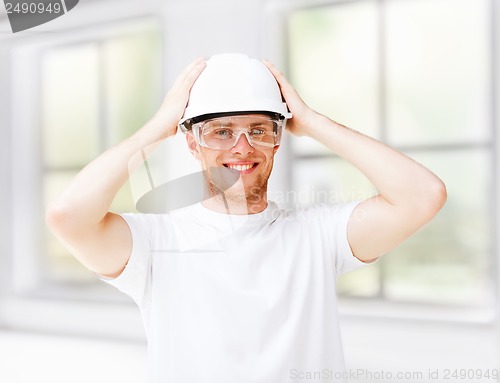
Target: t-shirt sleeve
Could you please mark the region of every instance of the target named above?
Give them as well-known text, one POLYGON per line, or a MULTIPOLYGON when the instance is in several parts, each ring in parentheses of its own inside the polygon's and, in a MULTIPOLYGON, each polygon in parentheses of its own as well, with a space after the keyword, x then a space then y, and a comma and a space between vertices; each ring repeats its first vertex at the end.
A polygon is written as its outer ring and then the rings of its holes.
POLYGON ((128 295, 141 307, 145 301, 145 296, 148 292, 151 281, 151 252, 153 239, 151 227, 149 222, 148 215, 138 214, 121 214, 121 217, 125 220, 129 227, 132 235, 132 248, 131 255, 123 272, 117 278, 110 278, 98 275, 98 278, 111 285, 128 295))
POLYGON ((343 203, 327 206, 323 206, 322 217, 324 221, 322 227, 324 235, 328 236, 330 242, 331 252, 334 256, 335 273, 339 276, 368 264, 355 257, 348 241, 347 228, 349 220, 355 208, 361 201, 352 201, 354 202, 343 203))

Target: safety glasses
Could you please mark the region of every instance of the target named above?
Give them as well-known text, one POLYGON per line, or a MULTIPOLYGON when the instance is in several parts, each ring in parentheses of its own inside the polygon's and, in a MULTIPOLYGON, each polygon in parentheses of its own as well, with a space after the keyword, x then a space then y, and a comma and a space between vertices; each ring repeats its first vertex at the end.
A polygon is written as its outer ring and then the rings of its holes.
POLYGON ((252 147, 259 146, 265 148, 272 148, 279 145, 280 141, 283 124, 283 120, 273 119, 267 116, 253 115, 237 115, 210 119, 199 122, 192 125, 192 131, 197 141, 200 145, 211 149, 220 150, 228 150, 233 148, 239 140, 243 133, 252 147))

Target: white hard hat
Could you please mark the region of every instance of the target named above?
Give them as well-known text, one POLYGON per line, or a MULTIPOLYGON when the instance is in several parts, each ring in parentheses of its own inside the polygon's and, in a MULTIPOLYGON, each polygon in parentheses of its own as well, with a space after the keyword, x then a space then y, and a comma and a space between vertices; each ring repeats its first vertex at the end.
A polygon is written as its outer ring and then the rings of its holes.
POLYGON ((229 53, 214 55, 208 60, 206 67, 192 86, 188 103, 183 116, 179 122, 181 129, 185 131, 190 128, 193 119, 197 120, 204 119, 204 116, 216 114, 266 112, 280 115, 280 119, 288 119, 292 116, 282 98, 279 86, 270 70, 259 60, 249 58, 246 54, 229 53))

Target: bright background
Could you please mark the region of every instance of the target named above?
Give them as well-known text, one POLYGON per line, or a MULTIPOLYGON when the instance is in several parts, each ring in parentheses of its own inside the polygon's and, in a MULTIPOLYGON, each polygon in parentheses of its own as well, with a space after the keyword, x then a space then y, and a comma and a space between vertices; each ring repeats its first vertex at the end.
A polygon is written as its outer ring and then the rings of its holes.
MULTIPOLYGON (((226 52, 245 52, 252 57, 267 57, 279 66, 311 107, 343 124, 390 144, 436 172, 448 186, 448 202, 433 222, 380 261, 343 277, 339 284, 341 320, 347 364, 352 368, 423 373, 426 379, 429 369, 439 369, 443 379, 445 369, 500 369, 499 299, 499 172, 500 70, 500 8, 495 0, 384 0, 304 1, 244 0, 124 1, 82 1, 73 11, 43 26, 12 35, 2 4, 0 10, 0 197, 4 204, 0 221, 0 382, 71 382, 141 381, 145 370, 145 338, 137 309, 127 298, 102 283, 82 267, 50 234, 43 221, 44 208, 80 169, 100 153, 133 133, 153 114, 179 71, 197 56, 226 52)), ((310 139, 286 137, 279 152, 273 177, 271 197, 284 207, 302 207, 314 203, 344 201, 369 197, 375 191, 366 178, 350 165, 310 139)), ((150 159, 156 185, 190 171, 193 166, 180 136, 163 144, 150 159)), ((139 196, 151 186, 140 169, 120 191, 112 208, 117 212, 132 211, 139 196)), ((475 375, 469 382, 495 380, 475 375)), ((427 381, 414 378, 398 381, 427 381)))

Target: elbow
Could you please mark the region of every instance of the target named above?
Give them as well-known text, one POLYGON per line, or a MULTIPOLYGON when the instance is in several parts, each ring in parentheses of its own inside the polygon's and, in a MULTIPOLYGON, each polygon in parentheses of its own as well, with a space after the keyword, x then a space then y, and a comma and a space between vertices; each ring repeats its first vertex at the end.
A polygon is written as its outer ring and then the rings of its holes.
POLYGON ((427 216, 428 220, 430 220, 442 209, 446 202, 447 198, 447 191, 446 186, 442 180, 438 179, 430 185, 426 193, 425 202, 423 208, 423 210, 427 216))
POLYGON ((65 227, 68 227, 68 223, 70 215, 69 210, 61 204, 56 202, 52 202, 48 207, 45 212, 45 223, 51 230, 55 234, 57 234, 64 230, 65 227))
POLYGON ((434 204, 438 212, 444 205, 447 199, 447 190, 446 186, 443 181, 439 179, 436 183, 436 184, 433 188, 432 192, 434 204))
POLYGON ((45 212, 45 222, 48 227, 53 231, 55 231, 57 227, 58 226, 59 226, 64 216, 64 212, 63 211, 60 207, 53 203, 51 203, 47 208, 45 212))

